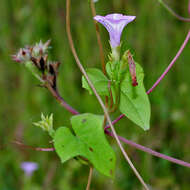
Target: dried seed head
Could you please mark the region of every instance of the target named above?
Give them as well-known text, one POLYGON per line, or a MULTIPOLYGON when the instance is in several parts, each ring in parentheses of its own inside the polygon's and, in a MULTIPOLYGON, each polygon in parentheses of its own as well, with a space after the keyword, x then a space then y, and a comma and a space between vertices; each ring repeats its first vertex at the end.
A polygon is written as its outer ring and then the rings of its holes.
POLYGON ((49 45, 51 41, 49 39, 46 43, 42 43, 41 39, 39 43, 35 43, 37 44, 33 47, 32 55, 35 56, 44 56, 46 53, 47 55, 47 53, 49 46, 49 45))
POLYGON ((40 81, 46 81, 50 83, 53 88, 56 88, 56 80, 60 63, 58 62, 56 62, 48 61, 48 50, 50 42, 50 40, 49 39, 46 43, 42 43, 42 41, 41 41, 33 46, 27 46, 24 48, 20 49, 18 53, 17 54, 12 56, 13 60, 17 62, 24 63, 40 81))
POLYGON ((31 58, 31 52, 30 48, 21 48, 18 53, 12 56, 12 59, 17 62, 21 63, 22 62, 26 62, 30 60, 31 58))

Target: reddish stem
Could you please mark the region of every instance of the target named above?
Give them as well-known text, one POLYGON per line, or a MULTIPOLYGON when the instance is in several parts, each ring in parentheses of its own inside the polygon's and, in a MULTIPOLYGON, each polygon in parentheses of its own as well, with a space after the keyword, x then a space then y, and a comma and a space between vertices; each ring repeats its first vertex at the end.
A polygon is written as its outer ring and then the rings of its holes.
POLYGON ((22 147, 23 148, 27 148, 32 149, 38 151, 45 151, 46 152, 53 151, 56 149, 52 148, 46 148, 34 147, 27 145, 24 144, 18 141, 14 141, 11 143, 13 143, 22 147))
POLYGON ((169 65, 165 70, 164 72, 158 79, 154 84, 147 92, 147 94, 151 93, 153 90, 161 81, 169 71, 176 61, 182 52, 189 40, 190 36, 190 30, 189 30, 187 35, 182 45, 176 55, 173 59, 169 65))
MULTIPOLYGON (((186 162, 183 161, 169 156, 162 154, 151 149, 136 143, 135 143, 120 136, 118 136, 119 139, 126 144, 128 144, 140 150, 155 156, 169 161, 183 166, 188 167, 190 168, 190 163, 186 162)), ((113 135, 110 131, 109 132, 106 128, 105 133, 108 135, 113 137, 113 135)))

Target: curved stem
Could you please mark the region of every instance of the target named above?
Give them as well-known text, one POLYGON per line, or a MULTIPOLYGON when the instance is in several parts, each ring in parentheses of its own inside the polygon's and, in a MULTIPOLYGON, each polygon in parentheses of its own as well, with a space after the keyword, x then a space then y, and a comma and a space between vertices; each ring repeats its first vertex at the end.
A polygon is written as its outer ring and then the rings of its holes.
POLYGON ((186 18, 181 16, 176 13, 164 2, 162 1, 164 0, 158 0, 159 2, 168 12, 179 20, 186 22, 190 22, 190 18, 186 18))
POLYGON ((88 179, 88 181, 87 185, 86 190, 90 190, 90 187, 92 179, 93 168, 91 167, 90 167, 88 179))
POLYGON ((176 61, 182 52, 188 42, 190 38, 190 30, 189 30, 187 35, 182 45, 176 55, 173 59, 169 65, 165 70, 164 72, 158 79, 154 84, 147 92, 147 94, 150 94, 153 90, 161 81, 169 71, 176 61))
POLYGON ((84 76, 88 83, 90 87, 93 91, 97 99, 103 110, 108 122, 113 133, 113 135, 116 140, 118 145, 124 156, 126 160, 129 164, 135 174, 139 180, 146 190, 148 190, 148 186, 147 186, 142 178, 132 163, 130 159, 122 146, 120 141, 117 136, 117 134, 113 126, 107 110, 101 98, 94 87, 85 70, 80 62, 80 61, 76 52, 71 34, 70 27, 70 0, 66 0, 66 29, 69 42, 70 47, 76 62, 80 70, 84 76))
POLYGON ((72 114, 75 115, 80 113, 77 111, 64 101, 64 100, 60 95, 57 89, 56 91, 54 88, 53 89, 51 85, 47 83, 45 86, 50 92, 55 99, 67 110, 72 114))
MULTIPOLYGON (((169 161, 183 166, 188 167, 190 168, 190 163, 174 158, 160 153, 155 151, 151 149, 141 145, 133 142, 133 141, 128 140, 120 136, 118 136, 119 139, 126 144, 130 145, 134 147, 135 147, 135 148, 148 153, 155 156, 169 161)), ((105 132, 107 134, 110 136, 113 136, 113 134, 106 129, 105 132)))

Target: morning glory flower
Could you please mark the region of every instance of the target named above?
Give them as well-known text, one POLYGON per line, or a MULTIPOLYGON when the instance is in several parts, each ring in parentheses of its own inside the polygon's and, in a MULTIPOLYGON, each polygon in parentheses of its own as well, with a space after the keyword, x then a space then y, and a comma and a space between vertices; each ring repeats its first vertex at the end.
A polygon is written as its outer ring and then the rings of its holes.
POLYGON ((119 14, 113 13, 115 14, 109 14, 105 16, 100 16, 98 15, 94 17, 95 20, 100 23, 106 28, 109 33, 110 39, 110 43, 112 48, 116 48, 116 47, 120 46, 120 40, 122 32, 125 26, 129 23, 133 21, 136 17, 134 16, 128 16, 120 14, 119 14))
POLYGON ((30 177, 31 175, 32 177, 33 172, 38 169, 38 164, 34 162, 22 162, 20 167, 22 168, 26 176, 30 177))

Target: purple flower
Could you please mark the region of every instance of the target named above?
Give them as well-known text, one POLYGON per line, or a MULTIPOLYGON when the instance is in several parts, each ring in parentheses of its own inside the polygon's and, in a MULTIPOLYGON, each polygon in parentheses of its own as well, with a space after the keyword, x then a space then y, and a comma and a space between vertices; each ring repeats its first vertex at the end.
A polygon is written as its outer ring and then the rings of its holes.
POLYGON ((33 172, 38 169, 38 164, 34 162, 22 162, 21 165, 21 167, 25 173, 25 175, 29 177, 32 176, 33 172))
POLYGON ((98 15, 94 17, 95 20, 102 24, 106 28, 109 33, 110 37, 110 43, 112 48, 114 48, 120 45, 120 40, 122 32, 125 26, 129 23, 133 21, 136 17, 134 16, 126 16, 121 14, 117 14, 115 13, 113 14, 109 14, 105 16, 100 16, 98 15))

